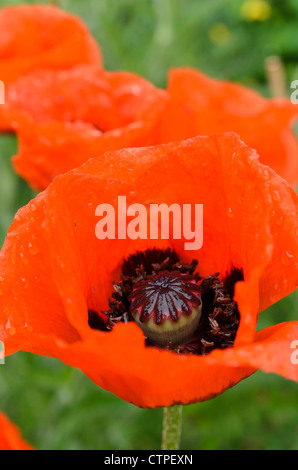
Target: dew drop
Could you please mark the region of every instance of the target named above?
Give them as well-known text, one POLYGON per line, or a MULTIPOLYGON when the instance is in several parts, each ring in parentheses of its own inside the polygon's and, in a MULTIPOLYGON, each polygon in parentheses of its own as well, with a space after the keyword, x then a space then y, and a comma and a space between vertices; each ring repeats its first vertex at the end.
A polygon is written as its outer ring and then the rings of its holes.
POLYGON ((16 333, 16 329, 11 323, 9 319, 8 320, 5 326, 5 329, 8 335, 14 335, 16 333))
POLYGON ((270 178, 270 174, 268 169, 266 168, 265 167, 263 171, 264 179, 268 181, 270 178))
POLYGON ((31 241, 30 243, 29 241, 28 247, 30 254, 35 255, 39 252, 39 250, 37 246, 32 245, 31 241))
POLYGON ((22 260, 25 265, 28 265, 28 260, 25 256, 23 252, 20 252, 20 256, 22 260))
POLYGON ((23 284, 25 289, 27 289, 29 286, 29 281, 25 278, 21 278, 21 280, 23 284))
POLYGON ((4 282, 4 280, 5 280, 3 276, 0 276, 0 282, 4 282))
POLYGON ((26 322, 24 325, 24 329, 25 327, 28 332, 32 332, 33 331, 33 327, 26 322))
POLYGON ((234 213, 231 207, 230 209, 229 207, 228 212, 228 216, 229 218, 233 218, 234 217, 234 213))
POLYGON ((290 253, 287 251, 285 251, 282 255, 282 263, 285 265, 289 265, 293 262, 294 256, 290 253))
POLYGON ((279 202, 281 201, 281 197, 278 191, 276 190, 274 191, 273 192, 272 197, 275 202, 279 202))
POLYGON ((36 207, 35 203, 32 202, 30 206, 30 210, 34 212, 35 212, 37 208, 36 207))

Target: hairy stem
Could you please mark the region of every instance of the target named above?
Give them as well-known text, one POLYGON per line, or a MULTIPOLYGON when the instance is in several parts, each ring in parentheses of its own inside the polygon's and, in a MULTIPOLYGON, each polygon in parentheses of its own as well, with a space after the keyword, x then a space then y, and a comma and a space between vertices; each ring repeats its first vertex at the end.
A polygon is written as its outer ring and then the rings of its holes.
POLYGON ((180 446, 181 431, 182 423, 182 405, 176 405, 164 408, 163 420, 162 439, 162 443, 161 450, 178 450, 180 446))

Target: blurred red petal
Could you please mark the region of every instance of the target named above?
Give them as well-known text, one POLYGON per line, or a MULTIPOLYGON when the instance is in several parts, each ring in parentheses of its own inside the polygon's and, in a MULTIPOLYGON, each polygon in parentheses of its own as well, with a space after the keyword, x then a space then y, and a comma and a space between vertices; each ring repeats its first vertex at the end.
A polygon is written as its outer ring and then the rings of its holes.
POLYGON ((33 447, 26 442, 22 437, 20 432, 16 425, 14 424, 0 411, 0 450, 33 450, 33 447))
POLYGON ((256 149, 262 163, 271 167, 291 184, 296 184, 298 180, 298 143, 292 128, 298 117, 298 107, 288 99, 266 99, 254 91, 232 82, 215 80, 194 69, 178 68, 170 71, 167 90, 171 97, 160 127, 162 141, 168 141, 187 138, 199 135, 209 135, 225 132, 234 132, 240 135, 241 139, 249 146, 256 149))
POLYGON ((96 42, 81 19, 56 7, 48 5, 21 5, 2 8, 0 14, 0 77, 6 86, 23 76, 39 69, 68 69, 78 64, 90 64, 101 67, 102 61, 100 50, 96 42))

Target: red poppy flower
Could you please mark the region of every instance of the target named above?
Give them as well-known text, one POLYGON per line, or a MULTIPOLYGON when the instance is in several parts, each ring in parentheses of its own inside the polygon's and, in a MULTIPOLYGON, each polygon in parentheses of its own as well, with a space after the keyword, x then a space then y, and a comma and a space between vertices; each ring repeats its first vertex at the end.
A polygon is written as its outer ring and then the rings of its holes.
POLYGON ((0 450, 34 450, 22 437, 19 430, 15 424, 13 424, 0 410, 0 450))
POLYGON ((215 80, 194 69, 181 68, 171 70, 167 90, 171 96, 161 126, 161 141, 167 141, 190 138, 199 135, 207 135, 225 132, 236 132, 246 144, 257 150, 262 163, 271 167, 291 184, 298 184, 298 143, 292 128, 294 121, 298 119, 298 107, 286 99, 277 98, 273 99, 265 99, 256 92, 237 84, 226 81, 215 80))
POLYGON ((270 166, 293 185, 298 181, 298 145, 291 126, 298 113, 298 108, 286 99, 265 99, 253 91, 236 84, 213 80, 197 71, 186 69, 171 70, 167 92, 158 89, 138 76, 123 72, 109 73, 79 67, 76 71, 39 73, 19 80, 7 93, 7 105, 0 108, 0 128, 18 128, 19 150, 14 162, 15 170, 36 189, 44 189, 55 176, 78 166, 84 162, 109 150, 158 144, 200 135, 207 135, 229 131, 237 132, 246 144, 258 150, 261 162, 270 166))
POLYGON ((150 145, 154 143, 156 122, 167 96, 165 91, 157 89, 153 85, 137 75, 126 72, 106 72, 93 67, 80 66, 68 71, 42 71, 23 78, 10 87, 7 98, 7 106, 3 107, 3 118, 6 123, 17 130, 19 145, 18 155, 13 159, 14 169, 36 189, 44 189, 56 176, 82 164, 90 158, 100 155, 106 151, 126 147, 150 145))
MULTIPOLYGON (((0 339, 5 342, 6 355, 22 350, 58 358, 70 365, 79 368, 101 387, 134 404, 145 407, 167 406, 201 401, 217 395, 259 369, 280 374, 294 380, 298 380, 298 368, 291 359, 291 346, 298 335, 298 321, 277 324, 256 333, 256 325, 259 312, 293 291, 297 284, 297 196, 290 186, 269 168, 260 164, 255 151, 244 145, 236 134, 206 136, 148 148, 122 149, 91 160, 79 168, 60 176, 32 201, 18 212, 9 231, 0 256, 0 286, 1 292, 0 339), (151 204, 203 204, 204 214, 203 225, 204 241, 201 249, 189 252, 184 245, 188 238, 184 231, 181 239, 171 236, 174 222, 170 221, 170 239, 130 238, 120 231, 115 239, 97 239, 98 204, 110 204, 120 218, 119 230, 123 230, 123 212, 118 208, 119 196, 125 196, 128 208, 133 203, 139 203, 149 210, 151 204), (173 271, 170 284, 177 292, 175 308, 189 302, 200 303, 191 293, 189 282, 200 287, 202 303, 201 320, 189 343, 181 347, 153 345, 130 315, 129 299, 150 316, 146 296, 138 296, 145 283, 133 284, 137 278, 150 282, 149 270, 161 276, 173 271), (197 271, 193 258, 199 261, 197 271)), ((168 303, 172 317, 177 314, 168 303)))
POLYGON ((0 78, 7 86, 19 78, 38 69, 69 69, 78 64, 90 64, 101 67, 101 53, 97 44, 83 22, 77 17, 53 6, 39 5, 22 5, 2 8, 0 14, 0 78))

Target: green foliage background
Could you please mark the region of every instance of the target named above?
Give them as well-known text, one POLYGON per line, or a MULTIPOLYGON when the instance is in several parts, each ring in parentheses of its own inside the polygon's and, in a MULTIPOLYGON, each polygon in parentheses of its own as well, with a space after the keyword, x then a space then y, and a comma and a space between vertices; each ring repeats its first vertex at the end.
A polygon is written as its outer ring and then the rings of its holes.
MULTIPOLYGON (((243 13, 243 0, 60 0, 61 7, 80 16, 87 24, 102 48, 105 66, 109 70, 129 70, 144 76, 158 86, 165 87, 168 68, 175 66, 193 66, 214 77, 238 81, 257 90, 266 96, 270 96, 263 62, 269 55, 279 55, 285 64, 288 83, 298 78, 298 0, 269 0, 265 2, 270 8, 270 15, 264 20, 249 20, 243 13)), ((160 449, 162 409, 146 410, 135 407, 100 389, 78 370, 69 367, 56 360, 24 353, 18 353, 6 359, 6 365, 0 365, 0 407, 22 430, 24 437, 39 449, 160 449)), ((210 401, 184 407, 183 427, 181 449, 253 449, 298 450, 297 384, 272 374, 265 374, 259 371, 219 397, 210 401)), ((0 246, 17 210, 36 195, 12 170, 10 158, 16 151, 17 143, 14 135, 0 135, 0 246)), ((294 293, 260 314, 258 329, 279 322, 297 319, 298 296, 294 293)), ((0 1, 0 6, 20 4, 20 1, 0 1)), ((48 3, 31 1, 26 3, 48 3)))

